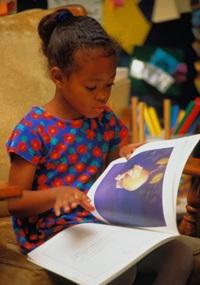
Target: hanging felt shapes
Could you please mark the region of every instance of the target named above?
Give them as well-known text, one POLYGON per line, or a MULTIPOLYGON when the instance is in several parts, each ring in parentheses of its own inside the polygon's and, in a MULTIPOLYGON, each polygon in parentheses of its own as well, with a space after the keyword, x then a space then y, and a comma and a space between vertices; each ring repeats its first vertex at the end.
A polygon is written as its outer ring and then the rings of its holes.
POLYGON ((192 32, 195 38, 195 39, 199 41, 200 39, 200 26, 198 27, 194 27, 192 28, 192 32))
POLYGON ((152 87, 157 91, 156 94, 159 93, 167 95, 168 94, 176 96, 180 93, 180 83, 186 80, 187 72, 187 65, 183 61, 183 56, 182 51, 175 49, 171 49, 149 46, 136 46, 132 55, 132 58, 130 66, 130 77, 133 83, 133 88, 135 92, 149 92, 154 93, 152 87))
POLYGON ((129 54, 131 54, 133 49, 134 45, 142 45, 145 41, 151 28, 151 23, 147 20, 138 6, 133 0, 128 0, 124 1, 124 5, 112 8, 113 5, 110 4, 114 3, 110 0, 104 0, 103 3, 103 25, 107 32, 120 43, 123 50, 129 54))
POLYGON ((192 10, 197 9, 199 9, 200 7, 200 0, 191 0, 190 2, 192 10))
POLYGON ((194 63, 194 67, 197 72, 196 76, 194 79, 194 84, 199 94, 200 92, 200 0, 193 0, 192 2, 191 0, 192 14, 192 20, 191 18, 192 26, 192 32, 195 39, 195 40, 192 44, 192 48, 193 48, 198 58, 197 59, 194 63))
POLYGON ((194 67, 197 72, 200 73, 200 59, 194 62, 194 67))
POLYGON ((134 59, 131 64, 130 69, 130 76, 135 78, 144 80, 146 82, 156 88, 159 92, 164 93, 165 93, 174 82, 174 81, 173 77, 172 77, 160 68, 157 67, 149 63, 146 63, 142 61, 135 59, 134 59))
POLYGON ((199 58, 200 56, 200 42, 196 41, 195 40, 192 44, 192 47, 196 53, 199 58))
POLYGON ((194 80, 194 84, 199 94, 200 92, 200 74, 199 76, 198 74, 194 80))
POLYGON ((192 13, 192 24, 195 28, 196 27, 200 26, 200 10, 198 9, 199 10, 194 10, 192 13))
POLYGON ((120 7, 125 5, 125 0, 112 0, 113 5, 116 7, 120 7))

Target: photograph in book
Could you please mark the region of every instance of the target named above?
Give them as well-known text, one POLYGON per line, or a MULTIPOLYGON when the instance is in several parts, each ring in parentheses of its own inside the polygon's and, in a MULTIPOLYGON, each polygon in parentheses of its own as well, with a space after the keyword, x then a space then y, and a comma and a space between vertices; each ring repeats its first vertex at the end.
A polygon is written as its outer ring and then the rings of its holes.
POLYGON ((159 226, 165 226, 166 223, 163 211, 162 191, 163 187, 163 180, 167 163, 173 149, 174 148, 169 148, 157 149, 141 152, 127 161, 114 165, 100 183, 96 189, 94 201, 97 212, 109 223, 120 224, 130 226, 154 227, 159 226))
POLYGON ((183 169, 186 162, 193 149, 200 139, 200 135, 195 135, 173 139, 149 142, 137 148, 128 160, 123 157, 112 161, 89 190, 88 194, 95 208, 93 215, 100 220, 108 224, 120 225, 134 228, 138 227, 158 231, 173 233, 178 232, 176 220, 176 203, 179 184, 183 169))

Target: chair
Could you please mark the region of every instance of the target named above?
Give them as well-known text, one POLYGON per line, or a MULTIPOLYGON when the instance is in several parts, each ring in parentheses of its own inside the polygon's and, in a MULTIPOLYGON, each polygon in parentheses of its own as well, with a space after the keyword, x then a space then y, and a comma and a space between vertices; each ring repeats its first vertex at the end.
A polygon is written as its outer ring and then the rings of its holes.
MULTIPOLYGON (((52 11, 54 9, 43 10, 39 8, 34 10, 29 10, 0 18, 0 46, 1 54, 0 77, 1 81, 0 88, 0 138, 0 181, 7 181, 8 173, 9 163, 5 147, 5 143, 11 131, 15 125, 30 108, 30 106, 43 104, 49 100, 54 93, 54 86, 49 78, 46 66, 45 58, 41 55, 39 38, 37 35, 37 24, 41 18, 52 11)), ((6 198, 16 197, 20 195, 20 190, 15 187, 9 187, 5 184, 0 184, 0 266, 0 284, 15 285, 44 285, 69 284, 71 283, 29 262, 25 256, 21 254, 18 246, 17 246, 8 211, 6 198)), ((86 10, 80 5, 66 5, 75 15, 86 15, 86 10)))

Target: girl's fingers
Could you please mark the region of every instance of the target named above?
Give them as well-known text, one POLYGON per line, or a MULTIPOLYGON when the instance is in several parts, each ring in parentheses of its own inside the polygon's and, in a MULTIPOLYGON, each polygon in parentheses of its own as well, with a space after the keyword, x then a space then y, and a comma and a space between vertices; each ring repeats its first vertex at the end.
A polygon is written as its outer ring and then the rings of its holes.
POLYGON ((82 206, 85 210, 90 211, 94 211, 95 208, 91 205, 91 202, 88 196, 81 192, 77 190, 73 190, 73 192, 66 193, 57 198, 54 208, 55 215, 57 216, 61 215, 61 210, 62 208, 64 212, 68 213, 73 209, 77 207, 78 205, 82 206))
POLYGON ((68 203, 71 209, 73 209, 77 207, 79 203, 79 201, 76 197, 76 199, 73 197, 71 197, 68 201, 68 203))
POLYGON ((56 202, 54 206, 54 211, 56 216, 59 216, 61 213, 61 206, 62 208, 61 203, 60 201, 56 201, 56 202))
POLYGON ((79 203, 79 199, 80 200, 77 194, 76 193, 68 197, 65 197, 63 201, 62 200, 62 205, 64 212, 68 212, 66 213, 71 212, 69 211, 77 207, 79 203))
POLYGON ((86 199, 83 199, 80 203, 81 206, 86 210, 91 212, 95 210, 94 206, 91 204, 90 200, 86 199))
POLYGON ((63 199, 63 208, 64 212, 67 212, 68 213, 73 209, 78 206, 78 203, 76 199, 74 199, 74 196, 70 196, 70 197, 65 199, 64 201, 63 199))
POLYGON ((82 198, 80 202, 80 205, 86 210, 90 211, 94 211, 95 209, 91 203, 91 201, 89 197, 83 193, 80 194, 82 194, 82 198))

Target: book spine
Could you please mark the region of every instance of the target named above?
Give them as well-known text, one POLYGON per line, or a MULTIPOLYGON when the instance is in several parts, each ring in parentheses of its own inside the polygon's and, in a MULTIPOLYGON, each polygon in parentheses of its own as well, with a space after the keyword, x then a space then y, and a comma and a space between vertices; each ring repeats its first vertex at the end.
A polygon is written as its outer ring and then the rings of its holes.
POLYGON ((171 131, 172 131, 172 133, 175 128, 177 123, 178 117, 178 116, 180 109, 179 105, 176 105, 176 104, 172 106, 171 111, 171 115, 170 113, 171 117, 170 123, 171 131))
POLYGON ((153 124, 154 128, 155 131, 157 136, 160 136, 161 134, 161 129, 162 131, 161 127, 157 113, 154 107, 149 107, 149 109, 148 110, 153 124))
POLYGON ((185 110, 181 109, 179 112, 177 119, 176 127, 179 123, 180 123, 183 118, 185 114, 185 110))
POLYGON ((198 125, 200 125, 200 115, 199 115, 192 124, 189 128, 189 131, 188 129, 187 133, 192 135, 193 133, 194 135, 195 130, 196 130, 198 125))
POLYGON ((190 101, 186 108, 184 117, 182 119, 176 128, 174 132, 174 135, 178 135, 180 129, 184 123, 186 119, 190 113, 195 103, 194 101, 190 101))
POLYGON ((151 136, 156 136, 156 131, 154 129, 153 123, 151 117, 149 113, 148 107, 145 105, 144 110, 144 116, 145 122, 147 126, 149 132, 151 136))
POLYGON ((192 109, 190 113, 187 117, 185 121, 179 130, 178 134, 181 135, 187 134, 185 133, 187 132, 189 128, 198 116, 200 113, 200 100, 199 98, 195 100, 195 104, 192 109))

